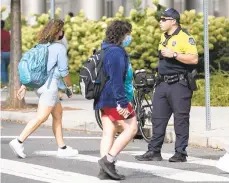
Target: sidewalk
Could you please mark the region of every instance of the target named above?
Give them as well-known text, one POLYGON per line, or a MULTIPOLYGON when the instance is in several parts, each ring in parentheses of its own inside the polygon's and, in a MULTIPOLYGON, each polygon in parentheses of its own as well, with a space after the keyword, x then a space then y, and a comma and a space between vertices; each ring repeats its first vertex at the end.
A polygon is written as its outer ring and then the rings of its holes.
MULTIPOLYGON (((192 107, 190 117, 190 137, 189 144, 196 145, 206 147, 211 147, 215 148, 224 149, 229 145, 229 107, 211 107, 211 130, 206 132, 205 127, 205 107, 192 107)), ((101 131, 96 122, 92 105, 93 102, 88 100, 84 100, 82 96, 78 95, 74 95, 73 99, 68 99, 65 95, 62 104, 64 109, 63 116, 63 128, 69 129, 80 130, 90 132, 101 132, 101 131)), ((26 111, 1 111, 1 120, 15 121, 24 122, 26 123, 36 115, 36 110, 28 110, 26 111)), ((165 140, 168 142, 175 142, 175 136, 173 126, 173 117, 171 117, 167 131, 165 140)), ((26 103, 33 104, 37 104, 38 100, 34 92, 27 92, 25 99, 26 103)), ((43 124, 47 126, 52 126, 52 117, 50 116, 48 120, 43 124)), ((5 101, 6 96, 6 92, 1 92, 1 101, 5 101)))

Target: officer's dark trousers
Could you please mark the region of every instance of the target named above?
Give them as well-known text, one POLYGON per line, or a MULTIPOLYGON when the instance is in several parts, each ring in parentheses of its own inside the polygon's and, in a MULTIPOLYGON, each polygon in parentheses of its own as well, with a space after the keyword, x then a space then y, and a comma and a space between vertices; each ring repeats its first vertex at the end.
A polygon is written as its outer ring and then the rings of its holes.
POLYGON ((148 145, 148 149, 151 151, 160 152, 164 140, 167 124, 173 112, 174 116, 174 127, 176 135, 175 151, 183 154, 187 154, 186 150, 185 150, 188 145, 189 133, 189 116, 191 105, 192 91, 188 88, 185 79, 173 84, 167 84, 169 83, 162 82, 156 87, 155 92, 153 99, 153 112, 152 116, 153 116, 152 120, 153 128, 153 136, 151 141, 148 145))

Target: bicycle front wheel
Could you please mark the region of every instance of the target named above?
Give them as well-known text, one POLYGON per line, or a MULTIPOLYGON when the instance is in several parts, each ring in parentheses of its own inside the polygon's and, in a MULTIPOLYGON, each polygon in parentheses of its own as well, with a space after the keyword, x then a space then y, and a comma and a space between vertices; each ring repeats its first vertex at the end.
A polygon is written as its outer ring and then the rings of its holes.
POLYGON ((141 133, 143 137, 146 142, 150 142, 150 141, 152 138, 152 111, 153 107, 152 102, 153 96, 153 92, 149 91, 151 92, 144 93, 146 92, 140 94, 140 97, 138 109, 139 121, 139 128, 141 133))
POLYGON ((101 130, 103 130, 101 116, 101 111, 99 110, 95 110, 95 115, 96 121, 101 130))

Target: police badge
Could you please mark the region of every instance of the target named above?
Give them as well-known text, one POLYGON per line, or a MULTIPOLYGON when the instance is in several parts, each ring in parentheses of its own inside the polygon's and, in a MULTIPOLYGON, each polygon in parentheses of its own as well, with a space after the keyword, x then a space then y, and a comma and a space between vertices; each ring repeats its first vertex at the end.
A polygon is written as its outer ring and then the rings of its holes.
POLYGON ((189 42, 191 45, 195 45, 196 44, 193 38, 189 38, 189 42))
POLYGON ((173 41, 172 44, 172 46, 175 46, 176 45, 176 41, 173 41))

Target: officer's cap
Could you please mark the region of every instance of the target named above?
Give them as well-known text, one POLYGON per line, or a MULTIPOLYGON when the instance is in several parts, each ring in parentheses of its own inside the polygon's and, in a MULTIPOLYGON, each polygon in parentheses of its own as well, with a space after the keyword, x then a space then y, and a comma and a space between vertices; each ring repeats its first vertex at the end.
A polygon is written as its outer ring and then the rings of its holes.
POLYGON ((169 8, 167 9, 160 15, 166 17, 171 17, 177 21, 177 23, 180 23, 180 15, 178 11, 173 8, 169 8))

